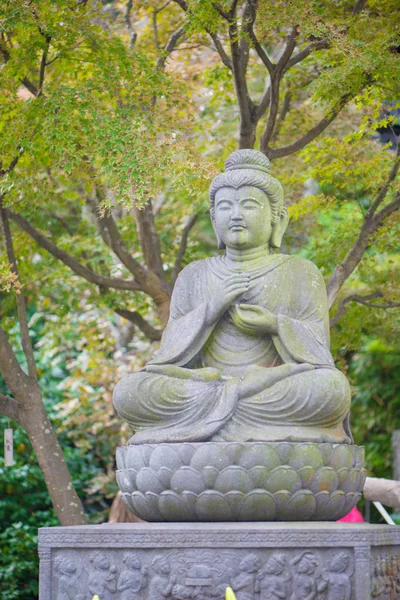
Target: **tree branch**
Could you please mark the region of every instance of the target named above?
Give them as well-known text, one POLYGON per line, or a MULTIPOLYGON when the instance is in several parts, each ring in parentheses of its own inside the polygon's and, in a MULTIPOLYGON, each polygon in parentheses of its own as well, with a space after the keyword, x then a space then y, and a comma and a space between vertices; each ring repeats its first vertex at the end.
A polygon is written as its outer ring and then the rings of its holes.
POLYGON ((20 407, 18 402, 13 398, 9 396, 4 395, 0 393, 0 413, 13 420, 19 422, 20 418, 20 407))
MULTIPOLYGON (((39 94, 39 89, 26 77, 24 77, 19 79, 23 84, 34 96, 38 96, 39 94)), ((4 44, 0 42, 0 51, 3 57, 4 63, 7 63, 10 59, 11 58, 9 53, 8 50, 4 44)))
POLYGON ((190 217, 183 230, 181 238, 179 250, 175 261, 172 273, 172 284, 175 284, 175 282, 181 269, 182 261, 187 248, 188 236, 197 220, 200 214, 196 213, 190 217))
POLYGON ((400 165, 400 143, 398 140, 397 148, 396 157, 389 174, 387 179, 385 183, 379 192, 376 199, 371 206, 367 212, 367 217, 371 217, 376 211, 385 198, 388 192, 390 186, 396 178, 400 165))
POLYGON ((45 70, 47 63, 47 58, 50 44, 51 40, 52 39, 50 35, 45 35, 45 49, 43 50, 40 67, 39 76, 38 94, 36 95, 38 96, 42 95, 43 87, 44 82, 45 70))
POLYGON ((105 212, 102 216, 99 212, 99 204, 104 200, 105 196, 104 191, 97 185, 95 189, 98 203, 93 202, 89 197, 85 199, 94 216, 97 228, 103 240, 112 250, 122 263, 132 274, 140 285, 144 286, 147 275, 147 271, 140 263, 133 258, 126 248, 115 221, 110 211, 105 212))
POLYGON ((177 44, 179 40, 183 35, 185 31, 185 26, 183 25, 176 31, 172 34, 167 43, 162 53, 158 58, 156 65, 156 70, 160 70, 164 69, 167 59, 177 44))
POLYGON ((269 145, 272 139, 274 132, 279 106, 279 99, 280 85, 287 63, 295 48, 299 30, 298 25, 295 25, 290 32, 286 46, 277 64, 273 66, 272 70, 270 72, 271 81, 270 90, 270 109, 265 127, 260 139, 260 150, 266 154, 268 154, 270 150, 269 145))
POLYGON ((352 11, 352 15, 355 16, 361 12, 364 8, 366 4, 366 0, 357 0, 357 1, 352 11))
MULTIPOLYGON (((26 398, 27 396, 27 390, 33 387, 34 388, 38 385, 35 379, 25 373, 18 362, 5 332, 0 325, 0 371, 8 387, 15 397, 26 398)), ((24 406, 25 410, 28 407, 24 406)))
POLYGON ((372 230, 375 231, 382 225, 383 221, 396 211, 400 209, 400 194, 398 194, 393 201, 388 204, 381 209, 378 213, 376 213, 372 220, 372 230))
POLYGON ((350 249, 341 263, 336 266, 329 280, 327 287, 329 306, 332 306, 335 299, 344 282, 356 268, 361 260, 364 253, 369 244, 370 236, 381 227, 385 219, 389 217, 394 212, 400 209, 400 194, 398 194, 393 201, 384 207, 372 217, 367 217, 364 221, 356 241, 350 249))
POLYGON ((271 98, 271 89, 270 82, 266 87, 262 98, 260 102, 256 108, 256 119, 258 123, 259 119, 263 117, 269 107, 271 98))
POLYGON ((271 76, 274 70, 275 66, 270 59, 257 38, 252 26, 248 28, 248 33, 253 46, 262 62, 263 62, 271 76))
MULTIPOLYGON (((29 376, 37 381, 37 373, 36 364, 29 332, 24 295, 21 290, 17 290, 16 298, 18 317, 20 326, 21 344, 27 362, 29 376)), ((13 243, 11 230, 9 224, 7 211, 4 207, 2 198, 0 196, 0 218, 4 236, 7 255, 11 271, 15 274, 17 281, 21 284, 13 243)))
POLYGON ((33 239, 42 247, 67 266, 76 274, 94 284, 106 288, 139 291, 143 291, 141 286, 135 280, 126 280, 115 278, 101 276, 83 265, 65 251, 61 249, 48 239, 24 218, 19 214, 7 210, 9 217, 23 229, 33 239))
POLYGON ((302 149, 320 135, 332 122, 353 96, 352 94, 348 93, 343 95, 341 99, 321 121, 294 143, 280 148, 270 148, 266 145, 259 149, 264 152, 270 159, 280 158, 289 155, 302 149))
POLYGON ((162 331, 156 329, 151 326, 139 313, 135 311, 131 311, 124 309, 115 309, 115 312, 122 317, 135 324, 147 337, 153 341, 157 341, 161 339, 162 331))
POLYGON ((2 167, 2 163, 0 160, 0 177, 2 177, 7 174, 13 171, 15 167, 20 159, 23 153, 23 148, 20 148, 18 154, 12 159, 7 168, 3 169, 2 167))
POLYGON ((379 297, 383 299, 383 293, 380 291, 376 291, 370 294, 362 296, 357 294, 353 294, 346 297, 341 300, 339 304, 338 309, 334 316, 330 320, 330 328, 337 324, 338 321, 347 309, 349 303, 356 302, 370 308, 387 309, 396 308, 400 308, 400 302, 388 302, 384 304, 375 303, 369 302, 369 301, 379 297))
POLYGON ((160 281, 168 291, 169 287, 165 277, 161 255, 159 239, 155 226, 151 200, 141 209, 134 205, 134 213, 137 225, 139 239, 146 265, 151 271, 157 275, 160 281))
POLYGON ((255 107, 249 96, 247 85, 245 68, 241 57, 240 48, 238 40, 238 30, 236 21, 234 19, 230 21, 229 29, 229 33, 232 61, 232 69, 236 94, 239 108, 239 136, 240 134, 239 145, 240 148, 253 148, 255 139, 255 107))
POLYGON ((305 48, 293 56, 288 60, 285 68, 285 72, 306 58, 315 50, 321 49, 329 47, 330 43, 328 40, 324 39, 323 40, 319 40, 310 44, 305 48))
POLYGON ((292 94, 289 90, 285 95, 283 101, 279 114, 277 118, 275 126, 271 139, 271 141, 275 141, 279 134, 282 124, 290 110, 292 94))
POLYGON ((221 59, 224 65, 232 71, 233 67, 232 62, 225 50, 217 34, 212 32, 208 29, 207 32, 213 41, 216 50, 220 56, 221 59))

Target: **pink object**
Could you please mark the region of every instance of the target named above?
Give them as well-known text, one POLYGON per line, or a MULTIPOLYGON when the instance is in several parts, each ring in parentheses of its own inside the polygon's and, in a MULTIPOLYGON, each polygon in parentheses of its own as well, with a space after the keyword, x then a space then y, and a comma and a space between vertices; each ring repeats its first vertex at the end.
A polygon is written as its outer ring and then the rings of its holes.
POLYGON ((340 522, 364 522, 364 519, 361 513, 356 506, 349 513, 342 518, 337 521, 340 522))

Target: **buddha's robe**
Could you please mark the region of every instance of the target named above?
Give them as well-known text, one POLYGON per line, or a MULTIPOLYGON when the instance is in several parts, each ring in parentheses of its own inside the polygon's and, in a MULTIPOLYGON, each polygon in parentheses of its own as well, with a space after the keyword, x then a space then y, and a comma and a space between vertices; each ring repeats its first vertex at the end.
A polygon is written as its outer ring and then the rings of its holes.
POLYGON ((312 441, 349 443, 352 439, 347 425, 350 402, 350 387, 344 375, 335 368, 329 348, 328 304, 324 281, 317 267, 305 259, 283 255, 268 255, 251 269, 242 263, 233 263, 224 255, 191 263, 181 273, 177 280, 172 297, 170 318, 163 335, 159 351, 143 370, 123 378, 115 388, 114 403, 118 413, 132 425, 136 432, 130 443, 222 441, 312 441), (235 326, 228 311, 215 323, 209 318, 211 298, 225 278, 244 269, 250 276, 250 288, 235 303, 256 304, 267 309, 277 316, 277 335, 250 336, 235 326), (243 391, 243 378, 255 377, 252 393, 243 391))

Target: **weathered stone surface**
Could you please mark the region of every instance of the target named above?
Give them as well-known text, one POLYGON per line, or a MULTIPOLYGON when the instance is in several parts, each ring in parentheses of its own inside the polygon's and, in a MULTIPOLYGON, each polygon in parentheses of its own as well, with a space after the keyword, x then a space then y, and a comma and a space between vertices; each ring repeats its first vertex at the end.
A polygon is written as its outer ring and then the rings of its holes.
POLYGON ((278 180, 271 176, 269 159, 256 150, 240 150, 230 155, 225 164, 225 171, 214 179, 210 188, 210 206, 211 218, 220 247, 226 249, 226 254, 190 263, 179 275, 173 291, 169 321, 163 335, 160 348, 143 369, 122 379, 114 390, 114 403, 119 414, 131 424, 136 432, 130 444, 152 443, 226 441, 301 441, 352 443, 348 420, 350 404, 350 387, 344 375, 336 369, 329 348, 328 302, 324 280, 318 268, 309 261, 298 257, 274 253, 272 249, 278 249, 288 223, 288 213, 283 203, 283 190, 278 180))
POLYGON ((126 446, 117 450, 117 480, 125 500, 136 515, 147 521, 263 521, 336 520, 348 513, 356 504, 360 498, 365 478, 363 448, 351 445, 333 444, 252 442, 242 443, 193 443, 126 446))
POLYGON ((214 600, 223 600, 226 585, 234 589, 238 600, 343 600, 398 599, 400 586, 400 528, 377 525, 317 522, 313 523, 268 523, 136 524, 43 528, 39 532, 40 576, 40 600, 90 600, 95 593, 103 600, 214 600))

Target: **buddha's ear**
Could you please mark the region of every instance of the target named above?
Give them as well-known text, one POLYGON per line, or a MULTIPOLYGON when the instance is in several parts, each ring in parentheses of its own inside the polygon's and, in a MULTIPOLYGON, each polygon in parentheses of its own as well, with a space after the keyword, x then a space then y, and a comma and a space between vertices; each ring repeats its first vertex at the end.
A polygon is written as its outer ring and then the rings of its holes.
POLYGON ((287 228, 289 221, 289 216, 288 211, 286 207, 282 207, 282 208, 276 222, 273 226, 270 241, 270 247, 275 248, 280 248, 281 246, 283 236, 287 228))
POLYGON ((211 216, 211 220, 215 235, 217 239, 218 249, 223 250, 227 249, 225 244, 220 238, 216 230, 215 223, 213 216, 211 216))

